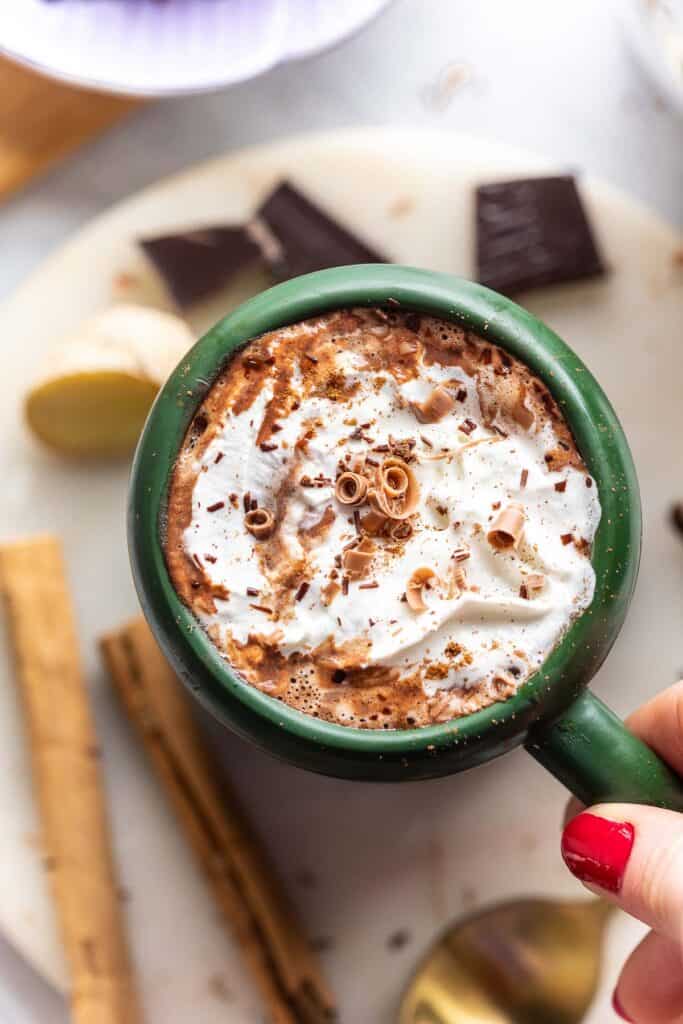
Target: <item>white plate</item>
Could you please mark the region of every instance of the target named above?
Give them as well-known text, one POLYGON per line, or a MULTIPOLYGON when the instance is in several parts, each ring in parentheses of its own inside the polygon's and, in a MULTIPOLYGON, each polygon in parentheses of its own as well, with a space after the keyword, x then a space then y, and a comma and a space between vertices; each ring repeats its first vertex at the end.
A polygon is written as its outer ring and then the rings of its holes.
POLYGON ((111 0, 24 0, 0 4, 0 52, 51 76, 105 91, 144 96, 158 96, 207 91, 248 79, 286 60, 308 56, 337 43, 362 27, 382 10, 391 0, 344 0, 343 4, 322 0, 111 0))
MULTIPOLYGON (((118 297, 158 299, 159 291, 132 242, 136 236, 196 223, 244 218, 284 173, 397 261, 470 275, 472 269, 472 185, 483 180, 548 169, 536 158, 466 137, 401 130, 372 129, 304 138, 234 153, 147 190, 100 217, 45 263, 0 311, 4 391, 0 414, 3 535, 52 528, 64 537, 103 746, 117 857, 130 900, 125 906, 151 1024, 219 1024, 247 1024, 257 1019, 255 995, 152 778, 100 673, 94 637, 136 611, 125 549, 124 514, 127 468, 66 464, 37 448, 20 424, 20 398, 37 364, 58 336, 118 297), (210 994, 210 977, 222 974, 235 998, 229 1009, 210 994), (127 289, 115 283, 122 270, 137 276, 127 289)), ((324 959, 347 1021, 390 1024, 403 980, 438 929, 469 906, 524 893, 579 895, 582 891, 563 868, 557 847, 565 793, 522 750, 467 775, 409 786, 355 784, 316 777, 273 761, 226 733, 221 740, 225 763, 279 867, 311 935, 335 940, 324 959), (408 928, 412 939, 399 953, 387 949, 387 937, 398 928, 408 928), (315 872, 314 888, 300 883, 302 870, 315 872)), ((671 258, 680 238, 654 215, 605 185, 586 181, 583 191, 612 272, 609 278, 537 292, 527 304, 575 346, 603 383, 624 422, 640 473, 645 507, 645 552, 637 597, 625 629, 595 688, 620 711, 634 707, 683 668, 679 637, 683 600, 683 545, 666 524, 668 504, 683 491, 683 408, 680 401, 683 354, 680 343, 683 281, 671 258)), ((28 764, 8 662, 0 661, 0 927, 46 977, 63 987, 65 974, 40 864, 28 764)), ((604 1024, 617 965, 640 927, 623 919, 613 927, 603 994, 588 1021, 604 1024)), ((197 316, 200 328, 227 303, 226 296, 197 316)))

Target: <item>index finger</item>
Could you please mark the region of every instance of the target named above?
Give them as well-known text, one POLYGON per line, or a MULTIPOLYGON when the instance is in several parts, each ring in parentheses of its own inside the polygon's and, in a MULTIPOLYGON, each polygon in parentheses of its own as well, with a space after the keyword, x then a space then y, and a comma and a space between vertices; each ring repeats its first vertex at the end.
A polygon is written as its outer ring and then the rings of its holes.
POLYGON ((674 771, 683 776, 683 681, 680 681, 653 698, 628 717, 626 721, 627 727, 641 739, 663 759, 674 771))

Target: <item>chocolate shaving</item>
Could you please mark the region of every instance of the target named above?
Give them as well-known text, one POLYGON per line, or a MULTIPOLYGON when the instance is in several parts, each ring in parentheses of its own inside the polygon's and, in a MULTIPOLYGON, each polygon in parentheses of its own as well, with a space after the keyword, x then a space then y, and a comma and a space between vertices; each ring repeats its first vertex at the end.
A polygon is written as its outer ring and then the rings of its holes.
POLYGON ((568 481, 565 480, 555 483, 554 488, 556 492, 562 493, 566 491, 567 483, 568 481))
POLYGON ((305 581, 302 581, 299 586, 297 590, 294 598, 296 602, 300 602, 304 597, 308 591, 310 586, 309 582, 305 581))
POLYGON ((243 496, 243 506, 245 513, 249 512, 251 508, 251 496, 248 490, 243 496))
POLYGON ((369 567, 375 551, 375 546, 369 538, 364 538, 358 543, 354 543, 353 547, 348 547, 344 552, 342 560, 344 570, 348 577, 355 578, 362 577, 369 567))
POLYGON ((460 424, 458 429, 462 432, 469 435, 475 430, 477 426, 475 422, 468 418, 464 422, 460 424))
POLYGON ((271 608, 254 603, 250 603, 250 607, 253 609, 269 615, 273 613, 271 608))
POLYGON ((217 511, 225 507, 225 502, 221 501, 218 501, 207 507, 207 512, 212 513, 217 511))
POLYGON ((563 534, 560 538, 563 545, 566 546, 573 542, 573 534, 568 533, 567 534, 563 534))
POLYGON ((439 421, 454 409, 454 400, 448 391, 439 384, 424 401, 411 403, 411 409, 420 423, 433 423, 439 421))
POLYGON ((521 472, 520 479, 520 488, 523 489, 526 487, 528 479, 529 474, 528 469, 524 468, 521 472))
POLYGON ((214 464, 218 464, 223 458, 224 457, 224 453, 222 452, 218 452, 214 460, 214 464))
MULTIPOLYGON (((467 589, 467 577, 466 570, 460 565, 455 564, 452 569, 452 580, 455 587, 461 593, 467 589)), ((448 596, 454 596, 452 593, 448 596)))
POLYGON ((246 594, 249 596, 257 596, 259 595, 259 591, 255 588, 251 587, 247 587, 246 590, 246 594))
POLYGON ((379 583, 375 581, 361 584, 360 583, 358 589, 361 590, 375 589, 379 587, 379 583))
POLYGON ((458 547, 453 553, 451 557, 456 563, 460 563, 465 561, 470 558, 470 551, 465 547, 458 547))
POLYGON ((407 520, 391 521, 390 520, 389 535, 393 540, 404 541, 408 540, 413 535, 414 531, 412 523, 406 519, 407 520))
POLYGON ((260 450, 264 452, 268 452, 276 450, 278 447, 278 443, 266 442, 262 442, 259 446, 260 450))
POLYGON ((541 593, 545 586, 546 581, 545 576, 539 573, 533 573, 528 576, 522 585, 526 591, 526 595, 521 595, 521 587, 520 590, 520 596, 525 596, 527 599, 531 599, 537 596, 541 593))

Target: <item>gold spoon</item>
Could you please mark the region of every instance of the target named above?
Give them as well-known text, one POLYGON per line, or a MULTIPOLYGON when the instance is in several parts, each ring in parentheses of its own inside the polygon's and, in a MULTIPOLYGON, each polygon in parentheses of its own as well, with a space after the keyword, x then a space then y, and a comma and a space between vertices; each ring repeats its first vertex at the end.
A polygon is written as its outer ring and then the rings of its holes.
POLYGON ((450 928, 436 942, 417 969, 402 998, 397 1024, 578 1024, 587 1012, 596 991, 600 968, 602 937, 612 906, 600 900, 562 901, 539 899, 525 899, 504 903, 476 914, 450 928))

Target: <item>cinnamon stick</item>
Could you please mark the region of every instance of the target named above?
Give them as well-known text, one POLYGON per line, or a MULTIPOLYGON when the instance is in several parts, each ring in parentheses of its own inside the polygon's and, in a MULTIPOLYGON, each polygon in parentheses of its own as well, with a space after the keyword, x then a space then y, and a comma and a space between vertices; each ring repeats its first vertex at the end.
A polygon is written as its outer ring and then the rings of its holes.
POLYGON ((101 651, 126 712, 139 733, 145 749, 213 891, 217 903, 229 923, 251 974, 261 993, 271 1024, 320 1024, 336 1019, 335 1007, 316 960, 243 813, 233 792, 221 781, 220 787, 194 722, 186 696, 142 617, 101 638, 101 651))
POLYGON ((59 540, 46 536, 0 546, 0 586, 5 599, 31 753, 33 774, 40 808, 45 861, 71 976, 71 1012, 75 1024, 138 1024, 141 1019, 126 942, 111 849, 95 731, 79 657, 75 622, 59 540))

